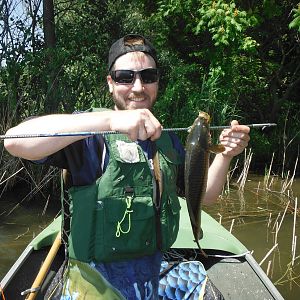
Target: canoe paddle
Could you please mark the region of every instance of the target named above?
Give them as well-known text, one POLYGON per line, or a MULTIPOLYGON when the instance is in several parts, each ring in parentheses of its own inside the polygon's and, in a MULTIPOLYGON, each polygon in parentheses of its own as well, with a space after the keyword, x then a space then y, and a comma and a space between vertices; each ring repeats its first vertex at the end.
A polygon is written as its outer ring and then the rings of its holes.
MULTIPOLYGON (((115 131, 82 131, 80 132, 73 132, 51 133, 40 133, 26 134, 4 135, 0 135, 0 140, 6 139, 23 138, 31 138, 52 137, 58 137, 79 136, 89 136, 101 134, 103 135, 108 134, 118 134, 121 132, 115 131)), ((264 128, 276 126, 278 125, 275 123, 261 123, 259 124, 252 124, 244 125, 253 128, 262 128, 262 131, 264 128)), ((187 131, 191 128, 190 127, 187 127, 183 128, 163 128, 162 131, 175 131, 173 132, 180 131, 187 131)), ((230 126, 210 126, 210 130, 219 130, 228 129, 232 127, 230 126)))
POLYGON ((33 300, 35 299, 42 284, 45 278, 54 259, 61 245, 61 233, 59 232, 56 237, 50 249, 48 254, 39 271, 30 289, 23 292, 22 291, 22 295, 26 295, 27 294, 26 300, 33 300))

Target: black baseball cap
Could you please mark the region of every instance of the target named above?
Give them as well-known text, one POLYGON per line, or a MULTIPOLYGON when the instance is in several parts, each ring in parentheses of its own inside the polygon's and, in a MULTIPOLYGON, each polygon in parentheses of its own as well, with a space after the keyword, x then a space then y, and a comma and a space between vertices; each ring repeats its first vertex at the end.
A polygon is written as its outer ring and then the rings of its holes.
POLYGON ((129 52, 139 52, 137 51, 143 52, 149 54, 155 61, 157 65, 157 58, 156 51, 152 44, 144 37, 142 35, 134 34, 129 34, 117 40, 111 47, 109 51, 108 67, 109 71, 110 71, 117 58, 129 52))

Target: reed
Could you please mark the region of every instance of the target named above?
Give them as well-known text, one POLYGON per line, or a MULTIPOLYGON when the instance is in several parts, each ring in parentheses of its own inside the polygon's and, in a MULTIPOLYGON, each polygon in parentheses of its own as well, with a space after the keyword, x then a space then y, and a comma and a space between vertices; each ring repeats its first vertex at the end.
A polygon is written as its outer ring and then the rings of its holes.
POLYGON ((297 209, 297 198, 296 196, 295 201, 294 214, 293 225, 292 242, 292 267, 294 264, 294 262, 296 250, 296 238, 297 240, 296 233, 296 225, 297 209))
POLYGON ((236 219, 232 219, 232 220, 229 232, 232 233, 233 228, 235 220, 236 219))
POLYGON ((268 263, 266 274, 268 277, 269 275, 271 266, 272 262, 273 261, 269 260, 268 263))
MULTIPOLYGON (((275 285, 282 285, 293 282, 299 286, 299 284, 295 281, 300 278, 300 274, 295 273, 293 270, 292 262, 288 262, 286 270, 281 277, 274 282, 275 285)), ((296 256, 298 257, 295 257, 294 264, 298 259, 299 261, 300 256, 296 256)))
POLYGON ((239 163, 239 159, 237 159, 233 168, 229 170, 227 176, 228 174, 228 180, 231 181, 234 176, 233 176, 236 170, 238 170, 239 166, 238 168, 239 163))
MULTIPOLYGON (((54 180, 54 175, 49 181, 49 167, 41 167, 25 161, 19 158, 11 156, 4 148, 3 141, 0 141, 0 199, 5 192, 12 189, 21 182, 25 183, 30 188, 32 188, 32 192, 24 198, 28 200, 34 197, 37 191, 46 199, 47 197, 44 191, 47 186, 47 194, 50 186, 51 188, 50 181, 53 186, 53 190, 59 186, 59 180, 54 180), (47 179, 48 186, 44 183, 47 179)), ((1 121, 0 119, 0 132, 4 133, 18 121, 17 118, 24 118, 27 116, 21 115, 23 116, 18 115, 15 108, 9 107, 9 104, 4 104, 0 106, 1 121)))
POLYGON ((267 169, 268 171, 266 175, 265 173, 264 182, 264 186, 266 189, 269 185, 269 181, 270 177, 273 164, 274 158, 274 152, 273 152, 269 168, 267 169))
POLYGON ((260 265, 262 265, 264 262, 276 248, 278 245, 278 243, 276 243, 276 245, 275 243, 273 247, 272 247, 261 261, 259 264, 260 265))
POLYGON ((42 216, 44 216, 46 213, 46 211, 48 207, 49 203, 50 195, 49 195, 45 204, 44 208, 42 212, 42 216))
POLYGON ((293 239, 293 244, 294 248, 293 246, 292 258, 292 262, 291 263, 293 267, 294 265, 296 253, 297 240, 297 236, 294 236, 293 239))
POLYGON ((260 186, 261 182, 259 180, 258 185, 256 189, 256 195, 258 196, 260 190, 260 186))
POLYGON ((222 216, 219 212, 218 214, 219 218, 219 224, 222 224, 222 216))
POLYGON ((228 171, 226 178, 226 182, 222 190, 221 196, 222 195, 228 195, 230 192, 230 178, 229 173, 228 171))
POLYGON ((290 203, 290 201, 288 201, 283 214, 280 222, 278 226, 278 232, 280 229, 282 224, 288 208, 290 203))
POLYGON ((243 169, 241 173, 239 178, 238 178, 237 182, 239 185, 239 189, 240 191, 244 191, 245 185, 247 180, 248 172, 249 174, 249 169, 251 162, 253 154, 252 149, 250 148, 247 155, 247 150, 246 148, 244 153, 245 153, 243 169))
POLYGON ((236 218, 255 218, 253 217, 262 218, 269 217, 269 210, 265 210, 260 212, 255 211, 251 211, 247 210, 248 211, 232 213, 228 216, 224 217, 225 221, 228 217, 229 219, 236 218))
POLYGON ((280 218, 281 213, 279 212, 274 222, 274 224, 272 230, 273 232, 275 228, 277 223, 278 223, 278 219, 280 218))
MULTIPOLYGON (((30 199, 34 196, 39 192, 41 192, 42 188, 48 184, 53 178, 54 177, 58 175, 59 171, 55 168, 50 168, 48 173, 43 177, 42 181, 37 184, 38 183, 34 183, 37 185, 30 191, 32 192, 29 193, 7 213, 7 216, 13 213, 15 209, 16 209, 25 201, 30 199)), ((45 199, 47 199, 47 198, 44 194, 45 199)))
POLYGON ((289 190, 288 189, 291 188, 294 180, 297 168, 298 162, 298 157, 300 156, 297 156, 294 168, 293 173, 290 179, 289 178, 289 170, 286 177, 284 181, 283 182, 281 190, 281 193, 285 193, 287 189, 288 191, 289 194, 289 190))
POLYGON ((15 239, 16 240, 17 240, 22 237, 26 235, 29 231, 31 229, 27 228, 27 230, 23 233, 18 235, 15 239))
MULTIPOLYGON (((289 141, 290 142, 286 143, 286 136, 287 136, 286 132, 288 116, 288 113, 287 113, 285 118, 283 130, 283 155, 282 166, 282 170, 281 177, 284 178, 285 165, 286 159, 286 155, 288 147, 291 145, 298 135, 299 135, 300 131, 297 131, 294 135, 289 141)), ((297 156, 297 160, 298 162, 298 158, 297 156)))
POLYGON ((6 179, 2 180, 6 173, 6 170, 3 174, 3 175, 0 180, 0 186, 12 178, 24 169, 24 167, 22 167, 14 173, 8 177, 6 179))
POLYGON ((0 185, 4 182, 2 181, 6 173, 6 170, 5 170, 0 179, 0 185))
POLYGON ((283 129, 283 134, 282 136, 284 152, 283 150, 282 170, 281 176, 283 179, 283 174, 285 169, 286 153, 287 148, 286 143, 286 128, 287 126, 288 112, 285 117, 283 129))
POLYGON ((272 212, 270 212, 267 225, 267 228, 269 228, 272 220, 272 212))
POLYGON ((239 159, 237 159, 233 168, 229 169, 226 176, 226 182, 222 190, 222 195, 229 195, 230 193, 230 185, 234 176, 235 171, 239 168, 238 167, 239 159))
POLYGON ((277 241, 278 236, 279 228, 278 222, 276 222, 275 231, 274 240, 274 244, 278 244, 277 241))
MULTIPOLYGON (((10 183, 12 183, 13 179, 19 168, 17 165, 12 163, 13 158, 8 154, 4 148, 3 142, 1 140, 0 142, 0 173, 1 174, 0 184, 2 191, 6 189, 8 187, 14 185, 10 183), (4 179, 6 174, 12 174, 6 179, 4 179)), ((3 103, 4 104, 0 104, 0 112, 1 116, 0 120, 0 132, 6 132, 11 126, 13 122, 13 118, 11 110, 11 108, 7 105, 3 103)))

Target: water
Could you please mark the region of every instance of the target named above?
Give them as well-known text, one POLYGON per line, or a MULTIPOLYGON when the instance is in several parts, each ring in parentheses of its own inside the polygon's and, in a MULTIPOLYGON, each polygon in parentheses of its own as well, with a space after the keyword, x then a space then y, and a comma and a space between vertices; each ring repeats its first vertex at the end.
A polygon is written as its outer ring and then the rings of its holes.
MULTIPOLYGON (((293 268, 291 265, 293 254, 292 250, 294 225, 294 199, 299 196, 300 186, 300 181, 295 180, 292 187, 293 195, 285 196, 280 193, 282 181, 276 179, 270 187, 270 191, 266 191, 263 187, 263 176, 250 176, 247 182, 243 193, 239 192, 237 186, 231 186, 229 192, 225 193, 217 204, 206 209, 214 218, 223 224, 223 226, 232 232, 249 250, 253 251, 253 255, 259 264, 263 259, 264 261, 261 266, 286 300, 294 300, 299 299, 300 291, 300 258, 299 241, 295 253, 295 258, 293 268), (266 254, 272 249, 275 244, 278 244, 266 259, 266 254), (284 216, 285 209, 289 200, 291 201, 284 216), (279 230, 275 225, 280 226, 279 230)), ((300 214, 300 209, 298 209, 298 215, 296 218, 295 235, 300 236, 299 216, 300 214)), ((298 202, 300 207, 300 198, 298 202)))
POLYGON ((19 191, 15 194, 10 194, 6 195, 0 199, 0 278, 4 278, 3 277, 31 240, 37 235, 52 221, 56 214, 58 209, 51 204, 46 210, 45 214, 43 213, 47 200, 42 200, 36 203, 38 201, 25 202, 21 205, 16 207, 18 203, 26 194, 22 195, 23 191, 19 191), (12 209, 13 211, 11 214, 7 215, 12 209))
MULTIPOLYGON (((278 245, 275 249, 261 265, 264 270, 275 284, 280 292, 286 300, 294 300, 299 299, 300 291, 300 255, 299 246, 296 247, 294 266, 290 267, 292 259, 292 242, 294 219, 293 199, 300 195, 300 180, 295 180, 292 187, 293 194, 289 197, 279 194, 282 182, 276 179, 270 187, 270 191, 264 191, 263 186, 263 176, 247 176, 250 180, 246 183, 244 192, 239 192, 235 185, 230 186, 229 192, 226 191, 220 201, 215 205, 204 209, 228 229, 232 228, 232 232, 249 250, 253 250, 253 255, 257 261, 261 262, 269 251, 274 246, 276 237, 276 223, 281 226, 278 232, 276 241, 278 245), (291 201, 284 218, 282 216, 289 198, 291 201)), ((7 212, 11 210, 19 200, 19 193, 0 199, 0 278, 2 278, 29 242, 44 228, 52 221, 57 211, 56 206, 48 207, 45 216, 43 212, 46 200, 42 200, 38 203, 27 203, 19 207, 10 215, 6 216, 7 212)), ((297 218, 295 235, 300 236, 299 216, 297 218)))

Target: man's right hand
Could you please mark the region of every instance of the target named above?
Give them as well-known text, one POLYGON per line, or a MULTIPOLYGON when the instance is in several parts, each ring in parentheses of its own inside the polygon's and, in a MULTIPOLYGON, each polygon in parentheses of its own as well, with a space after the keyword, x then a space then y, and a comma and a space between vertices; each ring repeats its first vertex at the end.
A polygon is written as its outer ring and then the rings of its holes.
POLYGON ((144 140, 148 139, 155 140, 159 138, 162 130, 162 126, 152 113, 147 109, 138 109, 134 110, 113 111, 111 116, 110 127, 112 131, 116 131, 127 134, 129 138, 133 141, 138 140, 144 140))

